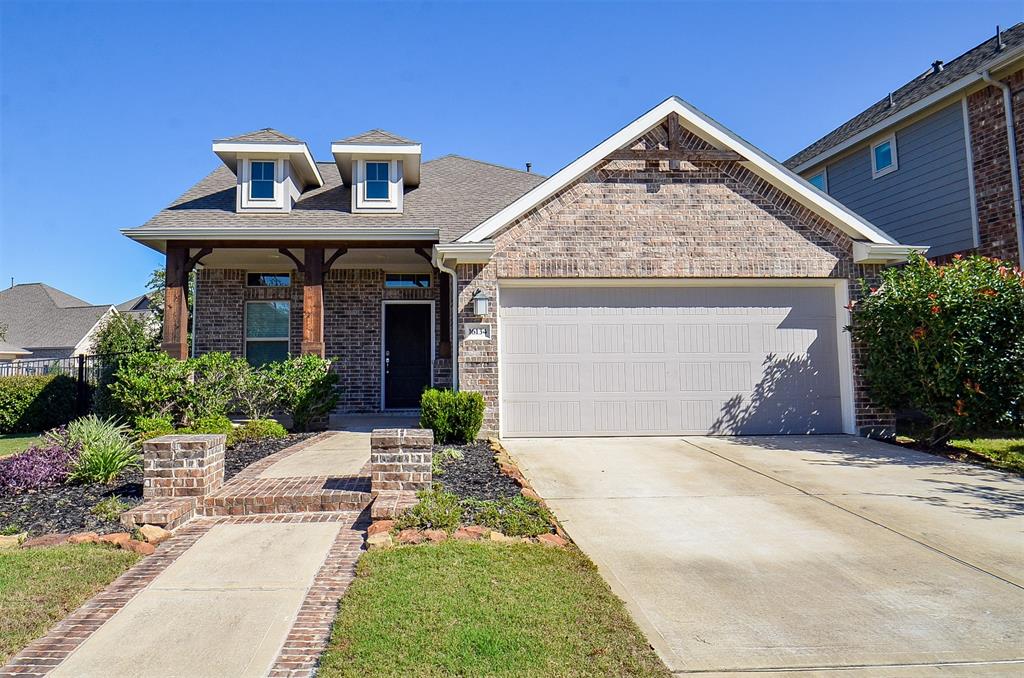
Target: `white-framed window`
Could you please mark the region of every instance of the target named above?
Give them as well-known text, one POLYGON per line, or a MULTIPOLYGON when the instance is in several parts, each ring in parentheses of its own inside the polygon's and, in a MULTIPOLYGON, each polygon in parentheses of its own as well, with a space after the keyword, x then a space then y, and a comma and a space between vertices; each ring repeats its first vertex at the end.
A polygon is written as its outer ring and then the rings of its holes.
POLYGON ((821 171, 811 176, 807 179, 809 183, 825 193, 828 189, 827 184, 827 171, 824 167, 821 171))
POLYGON ((252 160, 250 166, 250 182, 249 198, 255 200, 273 200, 275 196, 275 161, 252 160))
POLYGON ((290 286, 290 273, 271 273, 247 272, 246 281, 246 286, 251 287, 286 287, 290 286))
POLYGON ((895 133, 888 137, 872 144, 870 149, 872 166, 872 177, 877 178, 894 171, 898 168, 897 147, 895 133))
POLYGON ((390 187, 389 170, 390 162, 384 161, 367 161, 365 165, 366 176, 365 185, 365 196, 367 200, 388 200, 390 195, 390 187))
POLYGON ((385 287, 390 288, 429 288, 431 281, 431 275, 428 273, 385 273, 385 287))
POLYGON ((245 353, 247 361, 254 366, 286 359, 289 352, 290 302, 286 301, 248 301, 245 308, 245 353))

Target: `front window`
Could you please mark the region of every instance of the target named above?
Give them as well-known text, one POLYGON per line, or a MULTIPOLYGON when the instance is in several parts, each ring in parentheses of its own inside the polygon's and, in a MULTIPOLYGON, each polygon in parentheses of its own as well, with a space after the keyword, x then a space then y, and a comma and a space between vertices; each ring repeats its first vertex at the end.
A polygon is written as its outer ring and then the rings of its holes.
POLYGON ((247 286, 252 287, 286 287, 290 285, 290 274, 268 273, 253 273, 247 273, 247 286))
POLYGON ((274 161, 252 161, 251 166, 250 189, 250 198, 255 199, 274 199, 275 174, 274 161))
POLYGON ((897 165, 896 143, 895 136, 892 136, 871 146, 872 162, 872 171, 873 177, 878 177, 893 171, 897 169, 897 165))
POLYGON ((366 162, 366 172, 365 193, 366 199, 385 200, 389 198, 389 162, 366 162))
POLYGON ((245 350, 246 358, 251 365, 258 366, 267 363, 286 359, 289 351, 290 302, 284 301, 253 301, 246 304, 246 316, 245 320, 246 340, 245 350))
POLYGON ((808 182, 823 192, 827 190, 827 185, 826 174, 824 170, 808 178, 808 182))
POLYGON ((385 277, 385 287, 392 288, 430 288, 431 274, 408 274, 388 273, 385 277))

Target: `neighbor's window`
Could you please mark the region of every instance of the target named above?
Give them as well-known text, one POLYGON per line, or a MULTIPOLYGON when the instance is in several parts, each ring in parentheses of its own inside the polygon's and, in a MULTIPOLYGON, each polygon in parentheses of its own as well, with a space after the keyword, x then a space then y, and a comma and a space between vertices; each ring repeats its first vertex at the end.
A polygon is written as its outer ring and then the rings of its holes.
POLYGON ((823 192, 827 190, 827 184, 826 171, 822 169, 822 171, 808 178, 808 182, 823 192))
POLYGON ((380 199, 387 200, 389 197, 389 162, 365 162, 366 171, 365 194, 366 199, 380 199))
POLYGON ((895 136, 893 135, 882 141, 872 145, 871 149, 872 163, 872 172, 873 178, 884 175, 897 169, 898 165, 897 161, 896 142, 895 136))
POLYGON ((429 288, 431 280, 430 274, 406 274, 388 273, 385 277, 385 286, 389 288, 429 288))
POLYGON ((270 362, 283 360, 287 358, 289 350, 289 337, 290 303, 285 301, 253 301, 246 304, 245 327, 245 352, 247 361, 251 364, 257 366, 270 362))
POLYGON ((250 198, 255 199, 274 199, 275 170, 275 163, 272 161, 251 161, 250 190, 250 198))
POLYGON ((247 286, 252 287, 286 287, 290 285, 290 274, 272 273, 247 273, 247 286))

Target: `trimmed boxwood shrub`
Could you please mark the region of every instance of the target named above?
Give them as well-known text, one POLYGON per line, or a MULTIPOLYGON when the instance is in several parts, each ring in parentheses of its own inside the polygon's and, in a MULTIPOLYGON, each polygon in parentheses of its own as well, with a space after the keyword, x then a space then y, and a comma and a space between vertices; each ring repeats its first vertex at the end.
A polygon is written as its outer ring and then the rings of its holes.
POLYGON ((0 433, 12 433, 40 431, 64 425, 76 416, 77 385, 74 379, 65 375, 16 375, 0 377, 0 433))
POLYGON ((446 389, 426 389, 421 398, 420 427, 433 430, 435 444, 468 443, 475 440, 482 426, 485 404, 483 397, 479 392, 465 391, 454 392, 446 389))
POLYGON ((252 419, 235 428, 228 437, 228 446, 232 447, 243 442, 284 438, 287 434, 286 430, 278 421, 271 419, 252 419))

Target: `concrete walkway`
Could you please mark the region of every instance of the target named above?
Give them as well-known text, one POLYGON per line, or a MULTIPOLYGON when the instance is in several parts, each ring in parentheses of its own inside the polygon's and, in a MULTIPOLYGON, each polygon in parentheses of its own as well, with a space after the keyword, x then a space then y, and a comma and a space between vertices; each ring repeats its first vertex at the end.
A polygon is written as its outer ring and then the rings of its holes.
POLYGON ((565 439, 503 441, 539 493, 545 497, 572 537, 592 557, 673 672, 732 675, 736 671, 800 675, 1021 675, 1024 663, 1024 479, 859 438, 832 437, 565 439))
POLYGON ((339 431, 334 434, 278 461, 260 473, 258 477, 263 478, 328 477, 341 477, 358 475, 364 466, 368 463, 370 455, 370 433, 363 432, 339 431))

